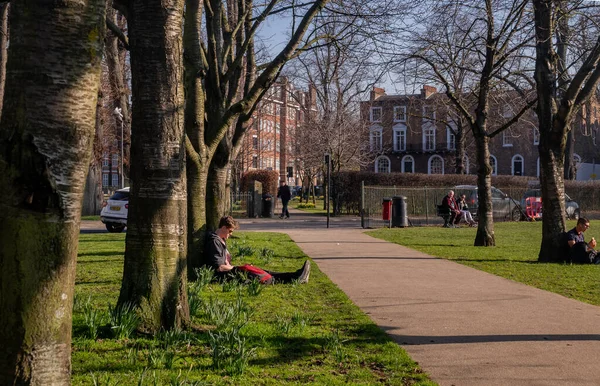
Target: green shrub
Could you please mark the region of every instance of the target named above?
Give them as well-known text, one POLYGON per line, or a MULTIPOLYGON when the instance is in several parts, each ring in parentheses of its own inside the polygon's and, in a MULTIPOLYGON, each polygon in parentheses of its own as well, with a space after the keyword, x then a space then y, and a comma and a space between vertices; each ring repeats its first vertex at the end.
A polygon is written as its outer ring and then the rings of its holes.
POLYGON ((313 209, 315 208, 315 204, 313 203, 301 203, 296 207, 299 209, 313 209))

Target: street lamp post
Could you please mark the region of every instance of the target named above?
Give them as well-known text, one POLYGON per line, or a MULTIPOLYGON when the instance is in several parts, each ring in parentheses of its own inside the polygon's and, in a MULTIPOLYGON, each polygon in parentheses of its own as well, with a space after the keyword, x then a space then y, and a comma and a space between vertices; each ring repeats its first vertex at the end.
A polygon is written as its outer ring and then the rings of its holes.
POLYGON ((119 119, 120 123, 120 139, 121 137, 120 146, 120 184, 121 188, 124 188, 124 176, 123 163, 124 155, 123 144, 124 140, 123 135, 123 117, 122 110, 120 107, 116 107, 114 111, 115 116, 119 119))

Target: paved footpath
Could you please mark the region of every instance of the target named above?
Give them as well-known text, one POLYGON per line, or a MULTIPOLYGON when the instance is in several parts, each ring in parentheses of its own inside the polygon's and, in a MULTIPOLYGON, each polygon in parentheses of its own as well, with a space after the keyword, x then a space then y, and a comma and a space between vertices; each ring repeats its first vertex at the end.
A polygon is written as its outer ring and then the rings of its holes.
MULTIPOLYGON (((365 313, 408 352, 435 381, 442 385, 600 385, 600 308, 508 280, 449 261, 435 258, 414 250, 370 237, 359 228, 324 228, 321 221, 319 228, 287 227, 278 219, 279 231, 287 233, 333 282, 337 284, 365 313)), ((244 220, 241 229, 250 228, 251 220, 244 220)), ((264 225, 269 229, 270 219, 266 219, 264 225)))
POLYGON ((365 234, 356 220, 332 219, 331 228, 326 229, 324 219, 292 212, 291 220, 267 219, 240 219, 241 229, 286 232, 335 284, 358 306, 410 354, 439 385, 528 385, 600 385, 600 308, 508 280, 449 261, 435 258, 408 248, 373 238, 365 234))

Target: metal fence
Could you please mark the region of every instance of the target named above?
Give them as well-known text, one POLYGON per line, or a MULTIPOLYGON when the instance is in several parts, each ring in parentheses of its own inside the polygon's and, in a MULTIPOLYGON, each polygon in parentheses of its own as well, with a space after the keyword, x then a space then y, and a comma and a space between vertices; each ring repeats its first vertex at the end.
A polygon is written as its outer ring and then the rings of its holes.
POLYGON ((248 211, 254 201, 252 192, 233 192, 232 190, 230 198, 230 215, 237 217, 247 217, 249 212, 248 211))
MULTIPOLYGON (((409 226, 415 226, 438 225, 443 225, 443 218, 436 216, 436 207, 452 187, 438 188, 425 187, 419 188, 414 188, 382 186, 363 186, 361 196, 361 221, 363 228, 376 228, 389 226, 390 221, 383 221, 383 202, 384 198, 392 198, 396 196, 402 196, 406 197, 406 210, 409 226)), ((512 218, 510 214, 515 209, 526 189, 502 189, 508 196, 514 198, 515 201, 507 208, 506 213, 500 212, 495 213, 494 217, 494 221, 510 221, 512 218)))

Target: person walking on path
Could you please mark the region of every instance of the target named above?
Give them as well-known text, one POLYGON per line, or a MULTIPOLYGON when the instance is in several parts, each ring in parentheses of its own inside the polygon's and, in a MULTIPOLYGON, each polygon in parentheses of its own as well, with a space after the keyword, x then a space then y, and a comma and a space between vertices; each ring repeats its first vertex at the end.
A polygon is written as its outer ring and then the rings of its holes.
POLYGON ((286 183, 284 179, 280 182, 280 186, 278 189, 277 194, 277 198, 280 198, 282 203, 282 211, 279 219, 283 219, 285 214, 285 216, 288 220, 290 216, 289 213, 288 208, 288 204, 291 198, 291 191, 289 187, 286 183))

